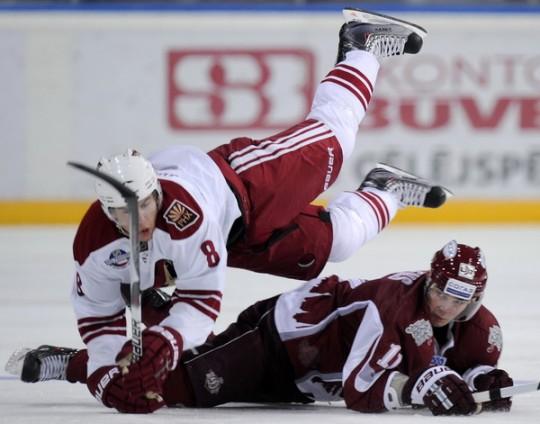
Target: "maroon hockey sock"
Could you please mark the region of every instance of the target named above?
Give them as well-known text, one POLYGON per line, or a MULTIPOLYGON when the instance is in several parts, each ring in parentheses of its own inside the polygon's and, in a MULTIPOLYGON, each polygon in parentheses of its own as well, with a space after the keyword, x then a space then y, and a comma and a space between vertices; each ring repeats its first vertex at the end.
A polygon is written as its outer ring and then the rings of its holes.
POLYGON ((66 371, 66 378, 68 382, 75 383, 81 383, 86 384, 87 374, 87 369, 88 355, 86 349, 84 349, 77 351, 74 356, 70 358, 66 371))

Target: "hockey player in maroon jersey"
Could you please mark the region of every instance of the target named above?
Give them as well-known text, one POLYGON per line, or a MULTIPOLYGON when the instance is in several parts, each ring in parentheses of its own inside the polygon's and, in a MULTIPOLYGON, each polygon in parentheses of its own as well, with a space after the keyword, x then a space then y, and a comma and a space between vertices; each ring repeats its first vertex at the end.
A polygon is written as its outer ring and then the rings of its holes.
MULTIPOLYGON (((294 290, 256 303, 242 312, 235 323, 197 348, 185 351, 176 369, 169 373, 160 392, 164 403, 169 406, 211 407, 228 402, 301 402, 344 400, 348 408, 362 412, 379 412, 412 407, 426 407, 435 415, 466 415, 483 411, 510 411, 512 399, 506 398, 476 405, 471 393, 510 386, 514 383, 506 371, 497 368, 502 349, 502 333, 496 318, 482 303, 487 281, 486 262, 480 249, 451 241, 433 255, 430 270, 393 273, 374 280, 343 280, 336 276, 314 279, 294 290)), ((62 379, 85 382, 86 351, 44 346, 27 354, 27 365, 32 364, 37 376, 49 366, 39 360, 40 350, 64 358, 62 379)), ((143 409, 137 411, 127 408, 128 412, 150 412, 143 409)))
POLYGON ((150 411, 162 405, 158 398, 147 399, 145 393, 160 393, 167 373, 175 368, 183 351, 204 343, 211 333, 220 309, 226 265, 283 276, 307 280, 318 275, 326 262, 344 260, 385 227, 402 206, 438 207, 446 201, 447 191, 394 168, 379 167, 370 172, 358 190, 341 194, 326 208, 311 206, 311 202, 334 182, 344 161, 352 152, 358 128, 370 101, 379 66, 378 58, 420 51, 425 30, 412 24, 368 12, 349 10, 346 14, 349 20, 341 29, 337 63, 319 85, 309 114, 305 120, 292 128, 262 140, 238 138, 207 153, 192 147, 172 147, 156 154, 147 160, 133 150, 99 162, 98 169, 113 176, 137 193, 139 199, 140 255, 140 277, 143 293, 143 320, 147 327, 143 333, 143 358, 131 366, 118 368, 117 361, 129 355, 131 346, 126 340, 125 308, 128 303, 129 259, 128 216, 124 199, 111 187, 102 181, 95 183, 99 200, 92 204, 79 226, 73 248, 76 271, 72 299, 80 335, 88 350, 87 383, 92 394, 105 405, 122 410, 150 411), (170 285, 176 288, 171 299, 166 299, 158 289, 170 285))
POLYGON ((336 276, 313 280, 293 291, 259 302, 242 312, 235 323, 222 333, 196 349, 184 353, 181 365, 171 373, 164 386, 164 400, 169 405, 181 404, 189 406, 208 407, 230 402, 302 402, 344 400, 348 408, 362 412, 379 412, 412 406, 426 407, 435 415, 467 415, 485 410, 510 410, 511 399, 507 398, 476 405, 471 392, 510 386, 514 383, 506 371, 496 368, 502 349, 502 333, 496 318, 482 303, 487 281, 485 259, 480 249, 452 241, 434 254, 429 272, 399 272, 374 280, 343 280, 336 276))

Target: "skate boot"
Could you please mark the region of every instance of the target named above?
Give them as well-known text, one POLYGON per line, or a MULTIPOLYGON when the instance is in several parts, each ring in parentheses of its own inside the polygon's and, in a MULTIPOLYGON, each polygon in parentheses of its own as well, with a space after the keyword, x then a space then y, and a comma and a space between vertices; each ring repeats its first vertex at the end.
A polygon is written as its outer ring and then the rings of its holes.
POLYGON ((395 194, 398 198, 400 207, 413 206, 432 208, 437 208, 443 205, 448 198, 452 196, 452 192, 445 188, 440 186, 431 185, 430 183, 400 169, 379 162, 376 167, 369 172, 360 186, 359 189, 370 187, 389 192, 395 194))
POLYGON ((35 349, 24 348, 14 352, 9 359, 4 369, 9 373, 20 377, 23 382, 34 383, 39 381, 56 380, 66 380, 66 371, 70 358, 78 351, 75 349, 66 348, 47 345, 43 345, 35 349))
POLYGON ((346 53, 352 50, 362 50, 370 52, 379 58, 400 55, 405 53, 414 54, 421 50, 424 37, 428 34, 425 29, 415 24, 385 15, 354 8, 347 8, 342 11, 346 22, 340 29, 338 51, 336 63, 343 61, 346 53))

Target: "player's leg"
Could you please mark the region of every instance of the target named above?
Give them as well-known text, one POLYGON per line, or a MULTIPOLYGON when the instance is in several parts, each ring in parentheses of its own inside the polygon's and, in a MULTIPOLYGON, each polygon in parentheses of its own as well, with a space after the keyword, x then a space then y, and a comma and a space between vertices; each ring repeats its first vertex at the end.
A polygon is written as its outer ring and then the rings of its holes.
MULTIPOLYGON (((50 380, 66 380, 72 383, 78 382, 86 384, 88 355, 86 349, 77 349, 47 345, 42 345, 35 349, 23 348, 13 352, 6 365, 6 370, 12 374, 18 376, 22 381, 31 383, 50 380)), ((143 313, 143 322, 148 327, 159 324, 167 316, 167 312, 172 305, 169 296, 160 289, 151 288, 143 291, 142 297, 143 313)), ((121 284, 122 295, 129 297, 129 291, 125 294, 125 289, 128 285, 121 284)))
POLYGON ((372 239, 390 223, 400 208, 411 206, 428 207, 440 207, 451 193, 442 187, 433 185, 426 181, 396 168, 381 164, 370 171, 358 189, 354 191, 342 193, 325 208, 309 205, 288 226, 274 232, 272 237, 262 246, 254 248, 241 241, 237 242, 229 248, 228 265, 232 266, 285 277, 306 280, 317 277, 327 262, 338 262, 346 260, 368 241, 372 239))
POLYGON ((328 211, 320 206, 309 205, 286 226, 273 232, 271 236, 261 245, 253 246, 241 239, 229 247, 228 266, 246 269, 252 271, 303 280, 308 280, 319 275, 327 261, 332 243, 332 224, 328 211))
POLYGON ((86 349, 77 350, 77 349, 61 347, 49 345, 42 345, 35 349, 24 348, 16 351, 11 355, 5 367, 6 371, 11 374, 19 377, 23 382, 32 383, 51 380, 66 380, 72 383, 86 383, 87 367, 88 356, 86 349))
POLYGON ((399 209, 411 206, 434 208, 441 207, 452 194, 449 190, 443 187, 434 185, 425 180, 397 168, 383 164, 379 165, 369 172, 360 186, 356 191, 342 193, 328 205, 333 231, 331 251, 328 258, 328 262, 339 262, 347 259, 359 249, 363 244, 372 239, 389 224, 395 216, 399 209))
POLYGON ((241 201, 247 223, 247 238, 253 246, 263 242, 276 230, 286 226, 311 202, 330 186, 338 176, 344 159, 350 156, 354 146, 359 125, 365 115, 371 98, 379 67, 379 58, 394 54, 414 51, 404 47, 418 29, 412 25, 396 20, 381 25, 379 15, 363 12, 361 21, 357 20, 344 24, 341 30, 338 56, 342 59, 327 75, 317 88, 311 111, 305 121, 283 132, 262 140, 243 138, 237 139, 212 151, 211 155, 222 168, 241 201), (394 46, 391 50, 380 48, 384 40, 394 46))
POLYGON ((230 402, 266 402, 307 401, 296 389, 293 376, 289 374, 288 364, 281 342, 273 324, 272 315, 277 296, 256 303, 242 312, 235 323, 231 324, 227 329, 196 349, 184 352, 181 365, 170 375, 165 384, 164 399, 168 405, 178 405, 204 407, 211 407, 230 402))

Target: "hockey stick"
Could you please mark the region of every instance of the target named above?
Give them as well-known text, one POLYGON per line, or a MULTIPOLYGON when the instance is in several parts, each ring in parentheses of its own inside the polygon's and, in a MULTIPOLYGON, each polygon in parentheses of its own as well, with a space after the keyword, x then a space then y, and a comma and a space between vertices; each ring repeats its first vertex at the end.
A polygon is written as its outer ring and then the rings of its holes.
POLYGON ((103 180, 115 188, 122 196, 126 202, 129 215, 129 235, 131 247, 131 252, 129 264, 130 284, 131 335, 133 351, 132 361, 136 363, 143 355, 141 324, 142 319, 141 304, 140 279, 139 263, 140 243, 139 245, 138 201, 136 193, 111 176, 86 165, 71 161, 67 164, 103 180))
POLYGON ((528 382, 502 388, 492 389, 487 391, 477 392, 473 393, 473 397, 476 403, 481 403, 510 397, 514 395, 520 394, 527 393, 540 390, 540 381, 535 381, 533 382, 528 382))

